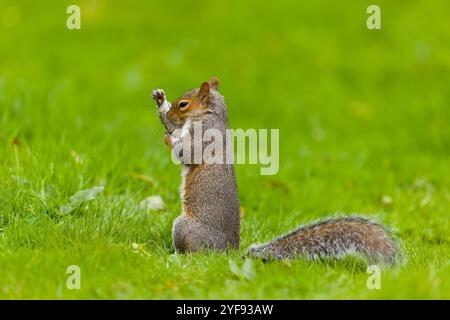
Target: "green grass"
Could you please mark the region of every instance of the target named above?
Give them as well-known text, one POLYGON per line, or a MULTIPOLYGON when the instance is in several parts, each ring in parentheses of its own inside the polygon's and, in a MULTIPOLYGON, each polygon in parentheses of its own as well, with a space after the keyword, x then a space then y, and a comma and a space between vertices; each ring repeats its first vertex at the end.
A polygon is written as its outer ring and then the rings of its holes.
POLYGON ((215 1, 186 2, 116 1, 78 1, 82 9, 82 30, 70 31, 65 28, 66 8, 73 1, 5 1, 0 6, 0 298, 89 298, 251 298, 297 299, 450 298, 450 125, 450 37, 449 2, 444 0, 399 2, 380 0, 383 30, 371 31, 365 27, 367 1, 353 1, 342 4, 329 0, 271 2, 215 1), (180 212, 179 187, 181 169, 172 163, 162 140, 163 133, 150 98, 151 88, 162 87, 172 99, 217 74, 229 108, 232 128, 280 128, 280 170, 276 176, 260 176, 258 166, 237 166, 240 203, 245 210, 242 220, 241 241, 242 251, 252 243, 265 241, 300 224, 336 213, 357 213, 378 218, 398 231, 409 260, 405 267, 383 270, 380 290, 367 290, 365 266, 352 258, 341 262, 308 263, 303 261, 264 263, 256 260, 241 270, 244 263, 237 253, 230 256, 204 254, 176 255, 171 242, 171 223, 180 212), (69 214, 62 215, 60 209, 76 191, 104 185, 105 191, 69 214), (81 266, 81 290, 66 289, 66 268, 70 265, 81 266), (149 212, 138 207, 143 198, 158 194, 164 199, 166 210, 149 212), (386 196, 393 198, 390 204, 381 200, 386 196))

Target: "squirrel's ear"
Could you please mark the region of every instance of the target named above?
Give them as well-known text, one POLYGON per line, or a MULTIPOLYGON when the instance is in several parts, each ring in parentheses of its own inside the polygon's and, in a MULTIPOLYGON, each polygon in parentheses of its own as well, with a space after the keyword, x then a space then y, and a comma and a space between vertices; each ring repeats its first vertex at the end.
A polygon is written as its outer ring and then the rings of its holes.
POLYGON ((201 86, 198 93, 198 96, 202 102, 206 100, 209 97, 210 93, 210 86, 208 82, 203 82, 201 86))
POLYGON ((219 81, 218 77, 215 76, 211 78, 208 83, 209 83, 210 88, 216 90, 219 88, 219 81))

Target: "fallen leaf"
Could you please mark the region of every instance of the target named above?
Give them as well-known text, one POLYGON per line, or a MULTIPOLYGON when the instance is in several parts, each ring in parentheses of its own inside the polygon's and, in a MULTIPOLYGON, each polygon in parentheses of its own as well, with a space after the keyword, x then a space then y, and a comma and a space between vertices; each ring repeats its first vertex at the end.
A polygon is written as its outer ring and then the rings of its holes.
POLYGON ((22 142, 18 137, 14 137, 11 143, 15 146, 20 148, 22 146, 22 142))
POLYGON ((73 159, 74 159, 75 163, 80 164, 82 164, 84 161, 84 157, 77 153, 77 151, 72 149, 71 151, 70 149, 70 154, 73 159))
POLYGON ((147 183, 151 185, 153 185, 155 184, 155 180, 152 178, 143 174, 131 173, 130 172, 129 176, 134 179, 140 180, 147 183))
POLYGON ((253 269, 253 261, 250 259, 246 259, 242 267, 238 267, 238 266, 234 260, 229 260, 229 266, 232 273, 240 279, 244 279, 250 281, 254 279, 255 275, 255 273, 253 269))
POLYGON ((140 208, 144 210, 153 211, 163 210, 165 206, 163 199, 158 195, 154 195, 145 199, 140 202, 140 208))
POLYGON ((68 203, 60 208, 60 213, 64 215, 68 214, 75 210, 76 209, 82 204, 93 200, 97 198, 104 190, 104 186, 97 186, 90 189, 82 190, 77 192, 72 196, 70 198, 68 203))

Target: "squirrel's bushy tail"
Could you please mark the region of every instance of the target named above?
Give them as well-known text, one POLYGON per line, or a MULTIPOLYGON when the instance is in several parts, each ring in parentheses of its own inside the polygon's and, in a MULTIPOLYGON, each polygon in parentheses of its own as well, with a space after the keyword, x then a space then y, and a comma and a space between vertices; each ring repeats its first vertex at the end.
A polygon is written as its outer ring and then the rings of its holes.
POLYGON ((247 251, 247 255, 261 258, 265 260, 276 259, 290 259, 298 257, 303 257, 314 260, 331 258, 332 259, 341 258, 348 255, 356 255, 363 256, 370 263, 385 263, 394 265, 402 259, 402 254, 398 244, 390 231, 380 224, 374 221, 364 218, 356 216, 348 217, 335 217, 317 221, 299 228, 268 243, 260 245, 253 245, 247 251))

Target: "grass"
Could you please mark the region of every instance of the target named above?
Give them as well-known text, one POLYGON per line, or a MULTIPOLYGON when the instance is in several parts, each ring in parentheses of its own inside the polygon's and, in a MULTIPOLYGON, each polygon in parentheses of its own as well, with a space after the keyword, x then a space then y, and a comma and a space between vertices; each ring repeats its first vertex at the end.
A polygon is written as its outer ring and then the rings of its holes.
POLYGON ((5 1, 0 6, 0 299, 152 298, 187 299, 197 298, 350 299, 450 298, 450 174, 450 115, 448 107, 450 100, 450 26, 448 1, 411 1, 403 4, 380 0, 383 30, 371 31, 365 27, 367 1, 353 1, 340 6, 334 1, 285 1, 267 4, 260 1, 199 2, 107 1, 79 1, 82 11, 82 30, 65 29, 66 9, 71 1, 5 1), (379 219, 397 230, 409 259, 404 267, 382 270, 381 290, 367 290, 365 266, 352 258, 339 262, 308 263, 304 261, 265 263, 256 260, 244 263, 237 253, 230 256, 205 254, 175 255, 171 240, 171 223, 180 212, 179 192, 180 170, 171 160, 162 140, 163 131, 149 96, 152 88, 163 87, 172 99, 217 74, 229 108, 232 128, 280 128, 280 171, 274 176, 260 176, 258 166, 237 166, 240 203, 243 208, 241 238, 242 250, 254 243, 268 240, 303 223, 338 212, 344 214, 358 213, 379 219), (96 198, 63 215, 60 210, 76 192, 102 185, 105 189, 96 198), (81 267, 81 290, 68 290, 66 269, 70 264, 81 267), (167 207, 162 211, 147 211, 138 205, 150 195, 161 195, 167 207))

